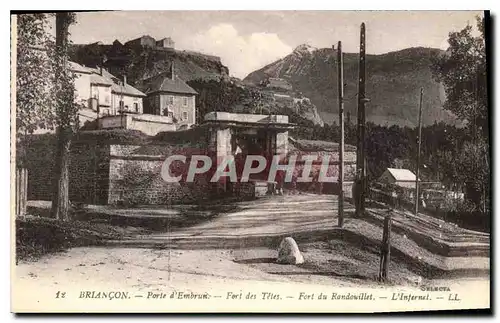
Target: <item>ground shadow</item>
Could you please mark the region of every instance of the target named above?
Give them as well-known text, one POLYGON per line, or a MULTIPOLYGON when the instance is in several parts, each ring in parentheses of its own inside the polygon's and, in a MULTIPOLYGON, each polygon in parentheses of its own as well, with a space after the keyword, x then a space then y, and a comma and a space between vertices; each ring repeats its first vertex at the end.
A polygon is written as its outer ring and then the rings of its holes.
MULTIPOLYGON (((128 208, 112 206, 107 207, 100 210, 82 205, 73 206, 70 210, 70 216, 72 220, 83 221, 91 223, 101 223, 114 226, 123 227, 138 227, 146 229, 150 231, 164 232, 201 224, 212 220, 224 214, 229 213, 236 212, 240 210, 237 204, 240 200, 228 199, 221 199, 192 205, 165 205, 128 207, 128 208), (158 210, 163 208, 166 210, 173 210, 172 214, 154 215, 154 210, 158 210)), ((31 207, 27 208, 28 214, 42 217, 51 218, 51 212, 50 207, 31 207)))
POLYGON ((250 259, 234 260, 235 263, 242 264, 257 264, 268 263, 272 263, 279 264, 277 263, 276 262, 276 258, 266 257, 268 258, 256 258, 250 259))
POLYGON ((377 278, 373 275, 368 273, 364 275, 360 273, 357 267, 349 263, 342 261, 337 261, 327 260, 328 264, 323 264, 319 266, 315 263, 310 263, 306 261, 304 264, 295 265, 279 263, 276 262, 276 258, 268 257, 262 257, 258 258, 254 258, 234 260, 235 263, 242 264, 253 265, 272 264, 272 267, 266 266, 262 268, 258 267, 262 270, 269 274, 276 275, 282 275, 286 276, 291 275, 299 275, 310 276, 314 275, 321 276, 331 276, 362 280, 366 281, 370 280, 371 281, 377 278), (343 269, 342 271, 326 270, 322 269, 325 265, 329 267, 339 267, 343 269), (276 271, 277 267, 289 270, 276 271))
POLYGON ((309 271, 299 272, 296 271, 292 272, 268 272, 269 274, 282 275, 305 275, 309 276, 313 275, 324 276, 332 276, 346 278, 363 280, 368 281, 368 280, 373 281, 377 280, 375 276, 371 277, 355 274, 343 274, 333 271, 309 271))

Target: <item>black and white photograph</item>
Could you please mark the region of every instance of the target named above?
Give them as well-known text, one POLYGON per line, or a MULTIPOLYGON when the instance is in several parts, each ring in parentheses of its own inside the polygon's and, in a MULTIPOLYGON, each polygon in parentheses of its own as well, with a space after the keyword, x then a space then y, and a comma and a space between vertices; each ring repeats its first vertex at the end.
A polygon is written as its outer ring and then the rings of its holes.
POLYGON ((12 194, 11 311, 15 313, 154 313, 381 313, 462 310, 490 311, 490 240, 492 211, 491 118, 491 19, 489 11, 399 11, 269 10, 265 11, 121 10, 113 11, 11 12, 11 186, 12 194))

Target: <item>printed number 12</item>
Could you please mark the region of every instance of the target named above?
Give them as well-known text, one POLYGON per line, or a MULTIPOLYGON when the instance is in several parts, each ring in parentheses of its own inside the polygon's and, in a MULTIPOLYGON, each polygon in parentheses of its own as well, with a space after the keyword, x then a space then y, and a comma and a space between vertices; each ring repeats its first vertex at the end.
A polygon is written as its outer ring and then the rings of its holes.
POLYGON ((65 298, 65 294, 67 293, 58 291, 56 294, 56 298, 65 298))

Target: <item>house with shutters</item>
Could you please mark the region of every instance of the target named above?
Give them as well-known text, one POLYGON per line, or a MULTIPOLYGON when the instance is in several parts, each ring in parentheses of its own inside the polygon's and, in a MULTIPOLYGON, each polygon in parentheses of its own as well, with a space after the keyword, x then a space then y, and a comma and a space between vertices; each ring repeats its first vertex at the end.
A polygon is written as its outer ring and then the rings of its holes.
POLYGON ((139 130, 149 135, 155 135, 160 132, 173 131, 191 128, 196 122, 195 97, 197 92, 176 75, 172 63, 170 71, 142 81, 138 85, 144 92, 128 84, 126 76, 119 78, 101 67, 90 68, 70 61, 70 69, 76 74, 75 85, 77 102, 80 106, 79 113, 80 126, 84 126, 97 120, 96 125, 98 129, 114 129, 118 128, 139 130))
POLYGON ((138 114, 143 114, 143 99, 146 95, 134 87, 127 83, 126 74, 121 79, 115 76, 104 69, 101 69, 101 73, 104 78, 112 81, 111 90, 111 103, 109 111, 105 111, 107 115, 116 115, 125 113, 138 114))
POLYGON ((85 109, 91 110, 95 115, 104 116, 116 115, 125 113, 142 114, 143 108, 143 99, 146 95, 126 82, 126 76, 119 78, 109 72, 105 69, 101 67, 92 68, 83 66, 74 62, 70 62, 70 68, 76 75, 75 81, 76 97, 77 102, 85 109))
POLYGON ((79 116, 81 126, 98 118, 129 114, 139 115, 143 113, 143 99, 146 95, 126 82, 126 76, 119 78, 112 74, 102 67, 90 68, 71 61, 68 66, 75 74, 75 95, 77 103, 80 105, 79 116))
POLYGON ((196 119, 195 98, 198 93, 175 74, 174 64, 172 63, 169 71, 144 80, 138 86, 147 96, 144 101, 144 106, 143 113, 153 115, 166 116, 171 118, 177 129, 190 127, 196 123, 196 119))

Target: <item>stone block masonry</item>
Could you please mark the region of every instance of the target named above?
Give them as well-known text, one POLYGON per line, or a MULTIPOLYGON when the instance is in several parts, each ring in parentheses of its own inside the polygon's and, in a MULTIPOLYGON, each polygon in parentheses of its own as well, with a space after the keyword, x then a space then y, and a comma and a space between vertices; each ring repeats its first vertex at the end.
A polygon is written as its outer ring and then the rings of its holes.
MULTIPOLYGON (((194 182, 168 183, 161 178, 161 168, 167 155, 185 147, 165 144, 160 146, 121 145, 89 143, 77 143, 72 144, 69 174, 70 178, 69 193, 71 202, 90 204, 175 204, 199 202, 210 198, 213 191, 209 178, 203 175, 195 176, 194 182)), ((27 166, 29 172, 28 195, 28 200, 52 200, 52 195, 53 143, 45 141, 32 144, 29 153, 29 162, 27 166)), ((200 152, 193 148, 194 153, 200 152)), ((186 168, 190 161, 188 157, 186 168)))
MULTIPOLYGON (((69 193, 70 201, 92 204, 105 204, 107 201, 107 190, 109 163, 109 146, 102 146, 95 143, 74 143, 71 148, 69 174, 70 185, 69 186, 69 193)), ((52 200, 52 182, 54 162, 54 142, 47 136, 42 140, 37 140, 31 143, 27 155, 27 167, 29 172, 28 185, 28 200, 52 200)))
POLYGON ((106 204, 108 199, 109 157, 109 146, 105 145, 77 143, 72 145, 72 151, 69 170, 70 176, 69 195, 71 201, 89 204, 106 204))
MULTIPOLYGON (((161 176, 161 169, 166 156, 162 155, 142 155, 134 154, 127 150, 133 149, 133 146, 112 146, 111 151, 109 169, 109 190, 108 204, 123 204, 127 205, 144 204, 157 204, 162 205, 177 204, 201 202, 210 198, 211 184, 208 177, 203 174, 195 176, 194 181, 190 182, 168 183, 163 180, 161 176)), ((186 168, 189 163, 189 155, 186 163, 179 172, 185 173, 186 168)), ((164 149, 173 149, 176 147, 170 147, 160 146, 164 149)), ((141 146, 135 146, 137 149, 141 146)))

